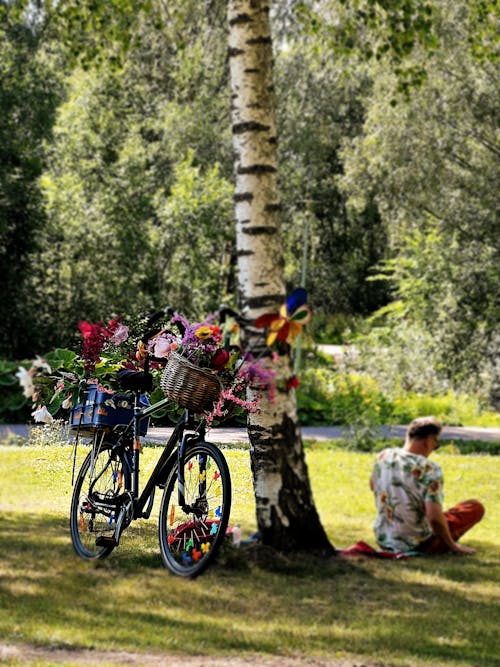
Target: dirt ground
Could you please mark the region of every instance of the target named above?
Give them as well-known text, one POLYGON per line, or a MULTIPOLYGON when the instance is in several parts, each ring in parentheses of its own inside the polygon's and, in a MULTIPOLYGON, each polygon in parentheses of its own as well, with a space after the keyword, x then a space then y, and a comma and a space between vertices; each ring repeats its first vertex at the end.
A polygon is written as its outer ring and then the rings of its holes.
POLYGON ((93 667, 108 665, 139 667, 247 667, 251 666, 256 667, 391 667, 384 663, 342 658, 334 659, 324 659, 309 657, 296 657, 253 655, 222 657, 214 657, 175 655, 165 655, 157 653, 135 653, 115 651, 110 652, 87 649, 83 650, 59 648, 51 648, 17 644, 6 644, 0 643, 0 665, 8 660, 17 661, 23 665, 27 665, 41 661, 54 665, 88 666, 93 667))

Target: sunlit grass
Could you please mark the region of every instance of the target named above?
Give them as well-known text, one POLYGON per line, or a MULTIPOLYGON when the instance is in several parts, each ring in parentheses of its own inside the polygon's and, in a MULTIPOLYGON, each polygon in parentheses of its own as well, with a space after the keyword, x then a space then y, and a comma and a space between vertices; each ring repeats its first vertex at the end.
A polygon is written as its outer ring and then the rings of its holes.
MULTIPOLYGON (((172 576, 161 566, 155 518, 135 523, 123 538, 120 546, 107 560, 97 564, 85 564, 74 555, 69 538, 68 517, 71 492, 72 447, 0 448, 0 635, 4 641, 55 646, 209 655, 254 654, 373 657, 400 666, 434 665, 495 667, 500 664, 497 655, 497 629, 499 625, 500 505, 500 468, 497 457, 441 454, 437 458, 445 470, 447 505, 475 495, 486 504, 487 515, 465 540, 479 551, 474 557, 416 558, 398 562, 356 559, 270 558, 267 568, 257 565, 249 551, 225 548, 218 563, 196 581, 186 581, 172 576)), ((374 544, 372 533, 373 502, 367 481, 374 455, 337 451, 317 445, 306 453, 317 510, 333 544, 340 548, 362 539, 374 544)), ((231 467, 234 501, 231 521, 241 525, 244 539, 256 531, 248 451, 229 449, 225 451, 231 467)), ((145 475, 159 455, 160 449, 145 448, 142 468, 145 475)))

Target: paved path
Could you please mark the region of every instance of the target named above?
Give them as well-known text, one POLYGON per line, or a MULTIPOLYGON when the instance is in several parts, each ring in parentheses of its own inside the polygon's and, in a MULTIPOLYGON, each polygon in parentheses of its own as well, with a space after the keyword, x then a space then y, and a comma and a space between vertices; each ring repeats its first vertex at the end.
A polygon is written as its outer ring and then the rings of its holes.
MULTIPOLYGON (((493 428, 445 427, 441 435, 442 439, 480 440, 487 441, 500 441, 500 428, 493 428)), ((320 441, 331 440, 346 437, 345 427, 336 426, 322 426, 310 427, 304 426, 302 430, 303 438, 320 441)), ((215 428, 210 431, 210 438, 216 442, 225 443, 248 443, 248 435, 246 429, 226 427, 224 428, 215 428)), ((381 426, 382 436, 404 439, 407 426, 381 426)), ((172 429, 168 428, 151 428, 148 432, 148 439, 155 440, 164 440, 170 433, 172 429)))
MULTIPOLYGON (((478 440, 487 441, 500 441, 500 428, 450 427, 443 428, 442 439, 478 440)), ((249 442, 246 428, 230 427, 223 428, 213 428, 210 432, 210 439, 216 442, 224 444, 244 444, 249 442)), ((320 441, 331 440, 345 437, 345 428, 338 426, 323 426, 309 427, 302 427, 303 438, 320 441)), ((27 437, 30 427, 25 425, 0 425, 0 443, 6 439, 11 434, 27 437)), ((154 441, 165 441, 173 430, 168 427, 156 427, 149 429, 147 439, 154 441)), ((380 427, 383 436, 404 439, 406 427, 402 425, 380 427)))

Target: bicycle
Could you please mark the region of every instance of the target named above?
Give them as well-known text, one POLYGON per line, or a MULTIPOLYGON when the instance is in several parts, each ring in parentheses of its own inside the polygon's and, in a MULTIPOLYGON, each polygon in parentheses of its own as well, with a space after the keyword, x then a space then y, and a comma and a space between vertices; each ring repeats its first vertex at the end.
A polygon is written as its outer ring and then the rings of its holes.
MULTIPOLYGON (((136 519, 148 519, 152 511, 157 488, 164 490, 159 511, 158 533, 161 556, 165 567, 175 575, 194 578, 202 573, 214 558, 226 534, 231 508, 231 481, 228 465, 222 452, 217 446, 205 440, 206 428, 203 420, 194 425, 193 413, 211 404, 220 389, 202 369, 187 366, 174 356, 166 365, 162 379, 165 398, 151 405, 145 396, 152 388, 152 378, 149 368, 149 357, 144 361, 144 371, 122 371, 118 373, 120 385, 126 393, 109 395, 90 384, 84 401, 71 410, 70 428, 78 434, 83 434, 90 438, 91 448, 76 477, 70 510, 70 531, 74 549, 82 559, 90 561, 106 558, 118 545, 124 530, 136 519), (140 476, 141 436, 147 435, 148 417, 168 404, 173 398, 184 410, 149 478, 140 490, 140 476)), ((163 312, 150 317, 148 325, 158 318, 163 312)))

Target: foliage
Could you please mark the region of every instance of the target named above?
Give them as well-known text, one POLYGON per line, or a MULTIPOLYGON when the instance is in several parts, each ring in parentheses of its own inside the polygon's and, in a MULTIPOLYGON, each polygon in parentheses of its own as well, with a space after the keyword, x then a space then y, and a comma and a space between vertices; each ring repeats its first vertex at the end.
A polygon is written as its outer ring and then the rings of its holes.
POLYGON ((379 384, 374 377, 364 373, 323 368, 307 368, 301 375, 297 398, 300 420, 304 425, 325 424, 338 424, 350 427, 351 439, 365 442, 364 447, 369 446, 370 439, 376 438, 379 425, 406 424, 417 416, 424 414, 433 414, 444 424, 451 425, 495 427, 500 425, 500 416, 496 413, 486 411, 476 396, 456 393, 452 391, 432 393, 428 391, 414 392, 403 391, 397 384, 391 386, 379 384))
MULTIPOLYGON (((179 16, 157 22, 150 15, 141 13, 130 27, 134 35, 119 65, 86 63, 86 69, 75 67, 66 77, 67 99, 59 108, 49 153, 48 166, 41 179, 49 221, 40 240, 44 251, 36 256, 37 270, 33 278, 35 291, 44 293, 40 305, 40 323, 46 347, 70 343, 67 332, 76 326, 75 302, 79 304, 78 315, 94 321, 102 312, 119 313, 129 316, 138 311, 150 311, 166 305, 182 305, 184 312, 195 317, 228 300, 232 268, 231 188, 221 170, 220 161, 227 161, 220 121, 223 99, 212 94, 213 87, 220 84, 217 59, 222 57, 221 42, 214 39, 222 27, 213 25, 214 44, 209 60, 201 45, 207 39, 203 27, 206 18, 195 14, 184 29, 193 33, 182 49, 178 43, 179 16)), ((71 11, 72 21, 78 12, 74 6, 71 11)))
POLYGON ((30 26, 17 21, 19 2, 1 2, 0 7, 0 115, 2 119, 0 126, 0 271, 1 289, 4 296, 0 302, 1 335, 0 340, 0 355, 18 359, 29 354, 28 341, 30 336, 38 344, 36 305, 30 287, 29 277, 34 265, 34 252, 40 247, 40 233, 46 220, 38 180, 44 166, 43 141, 49 138, 56 106, 59 100, 60 89, 54 67, 30 26))
POLYGON ((390 423, 391 407, 390 403, 382 394, 375 381, 368 377, 348 373, 344 374, 336 372, 326 368, 311 368, 304 371, 301 375, 301 380, 297 393, 297 398, 299 414, 302 423, 312 424, 316 423, 331 424, 353 424, 358 423, 362 420, 372 424, 381 424, 390 423))
POLYGON ((24 422, 30 413, 25 408, 28 400, 22 394, 16 374, 18 367, 18 363, 0 359, 0 423, 24 422))
POLYGON ((406 59, 418 46, 422 47, 430 54, 439 46, 439 39, 436 33, 433 7, 430 3, 411 0, 393 0, 390 4, 379 0, 360 0, 353 2, 340 0, 333 2, 329 2, 317 12, 305 2, 298 5, 303 22, 314 30, 324 30, 330 39, 332 48, 338 52, 349 52, 356 49, 368 60, 372 58, 379 60, 388 54, 401 78, 401 86, 419 82, 422 74, 406 59))
POLYGON ((496 217, 498 154, 495 142, 498 120, 495 105, 497 86, 495 66, 489 59, 479 62, 470 51, 470 4, 445 2, 436 7, 436 21, 443 47, 430 58, 416 52, 412 57, 417 61, 426 59, 427 78, 418 91, 408 99, 390 97, 392 75, 380 65, 362 134, 345 144, 343 187, 351 194, 350 205, 363 208, 373 196, 389 233, 395 259, 382 267, 394 290, 395 304, 390 311, 382 311, 383 323, 396 339, 407 339, 408 345, 395 347, 395 357, 402 359, 411 352, 412 330, 421 340, 427 336, 431 348, 430 364, 439 380, 458 390, 482 391, 492 405, 498 407, 498 322, 499 264, 496 217))
POLYGON ((220 165, 216 163, 204 170, 200 165, 196 166, 194 152, 190 149, 185 158, 177 164, 174 170, 174 178, 168 199, 157 202, 157 216, 158 226, 153 235, 159 266, 158 279, 162 286, 161 291, 171 303, 182 304, 183 312, 198 313, 204 309, 213 310, 227 297, 233 276, 232 254, 234 242, 234 227, 231 223, 233 186, 222 176, 220 165))
POLYGON ((310 326, 310 335, 316 344, 344 344, 352 339, 352 335, 360 329, 363 325, 363 319, 359 316, 346 315, 342 313, 330 314, 315 311, 314 317, 310 326))
MULTIPOLYGON (((402 391, 465 392, 496 408, 500 403, 497 211, 497 78, 498 36, 493 29, 494 5, 483 2, 395 2, 326 0, 320 3, 292 2, 273 7, 278 112, 287 284, 306 284, 315 315, 314 336, 324 342, 342 342, 343 326, 320 326, 332 318, 368 316, 384 307, 367 325, 375 331, 357 342, 367 371, 386 393, 393 384, 402 391)), ((1 63, 0 110, 5 121, 0 129, 0 277, 2 290, 0 355, 10 358, 29 358, 54 346, 74 347, 78 317, 96 321, 102 313, 148 312, 171 303, 194 319, 236 299, 229 109, 227 83, 224 3, 206 2, 202 12, 195 0, 152 3, 147 0, 36 2, 2 0, 0 38, 1 63)))
POLYGON ((82 400, 83 392, 91 385, 98 385, 100 390, 112 393, 119 388, 116 377, 116 372, 124 368, 135 369, 136 356, 129 339, 129 328, 118 319, 113 319, 106 325, 100 322, 94 324, 84 321, 80 322, 79 327, 83 337, 83 343, 78 353, 71 350, 58 348, 47 353, 42 359, 39 355, 28 367, 20 366, 17 375, 25 397, 32 399, 34 408, 32 415, 35 421, 52 423, 53 417, 63 410, 68 410, 82 400))
POLYGON ((369 94, 371 83, 368 69, 356 59, 331 59, 321 39, 314 43, 296 36, 276 60, 276 76, 278 91, 278 126, 280 138, 280 157, 285 173, 282 183, 285 229, 286 267, 285 271, 287 282, 297 284, 301 278, 311 294, 311 304, 316 313, 332 314, 336 313, 366 315, 387 302, 387 285, 366 282, 372 266, 386 255, 386 234, 375 206, 368 202, 362 210, 347 210, 347 196, 339 189, 338 180, 343 171, 340 153, 344 138, 359 135, 363 119, 363 98, 369 94))

